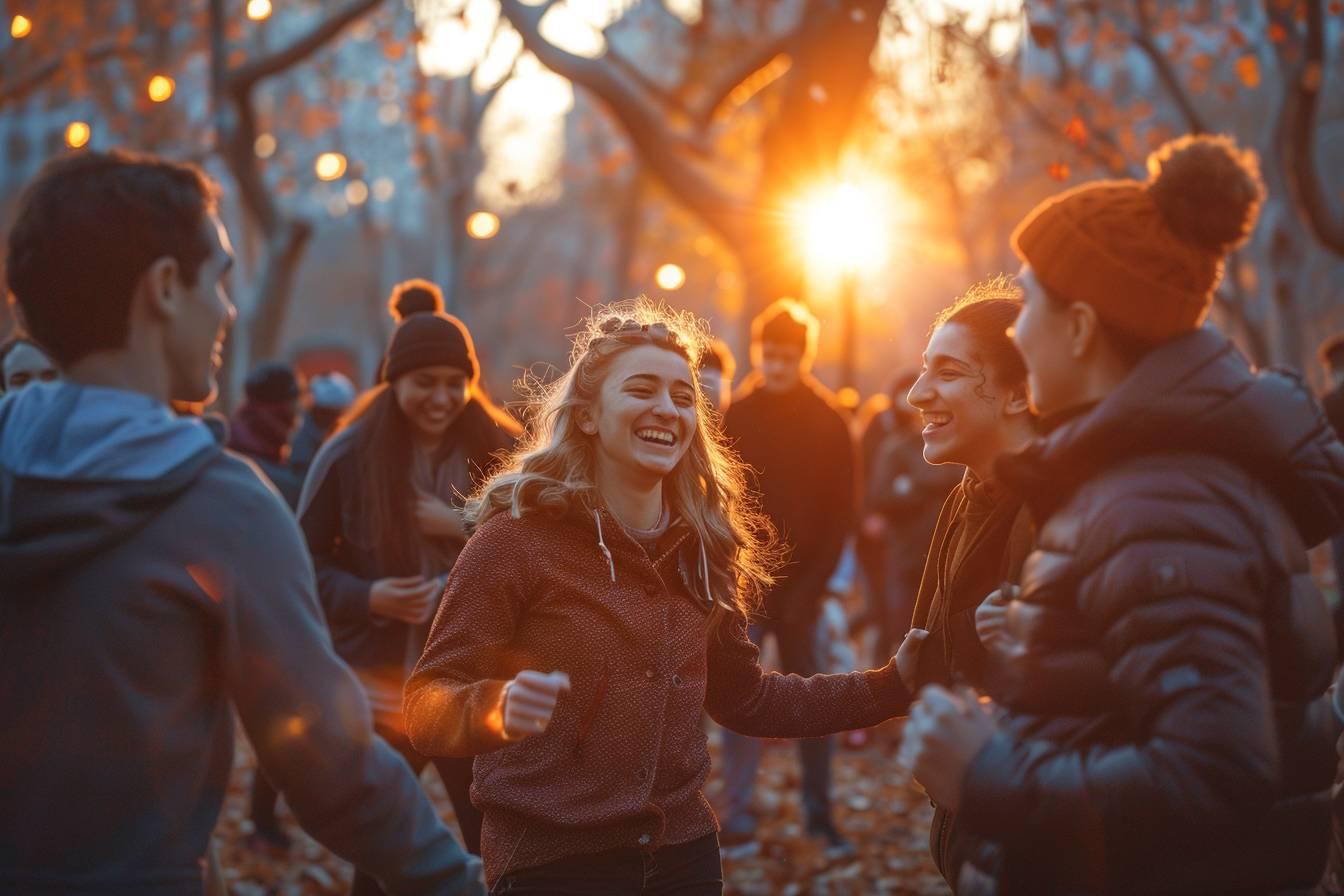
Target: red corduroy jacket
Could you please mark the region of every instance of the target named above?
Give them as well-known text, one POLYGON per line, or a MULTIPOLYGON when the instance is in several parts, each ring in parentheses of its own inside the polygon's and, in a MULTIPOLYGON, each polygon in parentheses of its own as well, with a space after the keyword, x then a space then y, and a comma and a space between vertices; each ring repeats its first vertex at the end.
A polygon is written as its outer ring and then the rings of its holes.
POLYGON ((412 744, 426 756, 476 756, 472 798, 484 810, 483 851, 487 880, 561 858, 627 846, 648 850, 692 840, 718 829, 715 817, 701 790, 711 765, 701 719, 703 709, 728 729, 758 737, 809 737, 869 726, 906 711, 910 701, 892 662, 881 670, 806 677, 763 672, 741 614, 735 614, 713 635, 708 628, 710 609, 699 574, 699 544, 690 528, 677 524, 659 543, 656 557, 635 542, 609 513, 603 510, 553 517, 537 512, 518 518, 496 514, 471 537, 455 565, 423 655, 406 687, 406 717, 412 744), (573 689, 562 695, 545 733, 513 742, 503 739, 499 715, 501 690, 520 670, 566 671, 573 689))

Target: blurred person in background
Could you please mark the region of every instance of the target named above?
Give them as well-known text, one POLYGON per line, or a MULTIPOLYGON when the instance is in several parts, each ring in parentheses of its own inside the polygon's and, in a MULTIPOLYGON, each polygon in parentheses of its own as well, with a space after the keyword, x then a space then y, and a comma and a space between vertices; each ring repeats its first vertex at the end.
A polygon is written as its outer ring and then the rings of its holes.
POLYGON ((726 414, 731 404, 734 377, 736 369, 736 360, 727 344, 721 339, 714 337, 700 359, 700 384, 712 409, 720 415, 726 414))
POLYGON ((40 382, 53 382, 61 377, 55 362, 34 340, 17 334, 0 346, 0 394, 15 391, 31 383, 40 382))
MULTIPOLYGON (((827 660, 818 653, 818 624, 821 607, 854 524, 856 490, 854 448, 847 421, 829 391, 810 374, 816 354, 818 322, 811 312, 795 300, 779 300, 760 313, 752 324, 752 358, 755 369, 724 417, 724 433, 733 449, 748 466, 763 509, 788 551, 788 560, 765 595, 759 620, 752 623, 748 634, 758 646, 768 633, 777 639, 782 671, 807 676, 823 670, 827 660)), ((761 749, 760 741, 725 731, 722 747, 725 813, 721 842, 728 856, 747 854, 759 848, 752 802, 761 749)), ((836 858, 852 853, 853 847, 834 826, 831 802, 831 739, 819 737, 800 741, 804 817, 807 834, 822 839, 829 854, 836 858)))
MULTIPOLYGON (((431 761, 410 745, 402 712, 402 687, 420 654, 450 571, 468 537, 462 504, 490 472, 500 452, 510 449, 521 430, 511 417, 491 401, 481 385, 479 363, 470 333, 459 319, 438 312, 426 311, 406 316, 393 333, 383 361, 380 383, 360 397, 316 457, 305 482, 298 517, 317 569, 318 589, 338 653, 353 666, 374 708, 375 730, 397 749, 417 774, 431 761)), ((451 800, 466 847, 479 854, 481 816, 470 800, 472 759, 440 758, 433 761, 451 800)), ((351 892, 357 895, 380 892, 372 880, 358 875, 351 892)))
POLYGON ((289 466, 302 482, 306 477, 309 468, 319 449, 335 430, 341 417, 355 401, 357 394, 354 384, 343 374, 336 371, 314 376, 309 382, 302 422, 290 442, 289 466))
POLYGON ((302 480, 288 465, 289 448, 288 441, 297 424, 302 387, 292 366, 279 360, 261 363, 247 375, 244 388, 244 399, 229 420, 227 447, 242 454, 257 465, 280 493, 291 510, 297 509, 302 480))

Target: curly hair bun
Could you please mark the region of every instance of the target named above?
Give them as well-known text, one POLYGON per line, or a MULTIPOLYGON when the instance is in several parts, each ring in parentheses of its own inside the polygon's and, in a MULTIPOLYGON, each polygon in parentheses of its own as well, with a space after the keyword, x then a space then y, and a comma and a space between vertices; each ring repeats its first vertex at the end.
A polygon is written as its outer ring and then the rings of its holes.
POLYGON ((1166 143, 1149 156, 1147 188, 1168 227, 1181 240, 1221 256, 1245 242, 1253 229, 1265 196, 1265 190, 1254 151, 1242 149, 1228 136, 1190 135, 1166 143))

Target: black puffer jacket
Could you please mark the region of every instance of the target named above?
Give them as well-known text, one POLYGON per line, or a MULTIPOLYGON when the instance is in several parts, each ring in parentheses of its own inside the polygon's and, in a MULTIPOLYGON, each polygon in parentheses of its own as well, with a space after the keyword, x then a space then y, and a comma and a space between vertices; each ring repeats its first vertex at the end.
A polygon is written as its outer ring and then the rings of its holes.
POLYGON ((1304 549, 1344 526, 1344 451, 1306 387, 1288 374, 1253 373, 1237 350, 1216 331, 1205 328, 1152 351, 1117 390, 1019 455, 1000 461, 1000 478, 1025 496, 1041 528, 1007 624, 1015 643, 995 680, 1004 683, 1002 729, 976 758, 967 774, 959 822, 983 841, 972 854, 975 867, 998 877, 997 893, 1261 893, 1314 883, 1323 867, 1328 831, 1326 790, 1333 775, 1333 721, 1323 695, 1330 682, 1335 646, 1328 610, 1309 577, 1304 549))

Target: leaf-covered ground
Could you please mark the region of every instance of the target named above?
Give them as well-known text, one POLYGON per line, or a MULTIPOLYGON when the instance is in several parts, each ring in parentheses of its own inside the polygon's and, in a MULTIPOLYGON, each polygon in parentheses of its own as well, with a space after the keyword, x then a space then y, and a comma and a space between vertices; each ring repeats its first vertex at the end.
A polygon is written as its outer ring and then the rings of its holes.
MULTIPOLYGON (((902 894, 945 894, 949 892, 927 856, 927 831, 932 812, 927 801, 893 763, 901 723, 891 722, 876 731, 867 746, 860 749, 837 747, 834 765, 834 794, 838 826, 858 848, 855 858, 828 865, 821 844, 804 836, 800 814, 798 753, 791 741, 767 742, 755 798, 762 825, 758 855, 725 863, 726 892, 738 896, 878 896, 902 894)), ((217 853, 228 892, 236 896, 307 896, 348 892, 350 868, 305 836, 287 813, 283 815, 295 844, 285 858, 259 854, 248 847, 247 794, 254 760, 241 738, 233 776, 216 835, 217 853)), ((422 777, 434 801, 455 832, 451 807, 432 768, 422 777)), ((712 776, 708 794, 713 801, 721 786, 712 776)), ((710 741, 717 760, 717 735, 710 741)))

